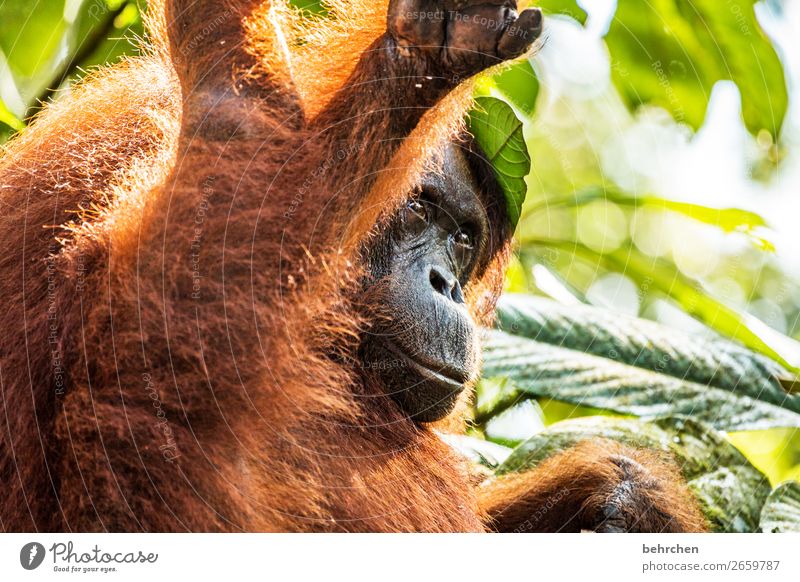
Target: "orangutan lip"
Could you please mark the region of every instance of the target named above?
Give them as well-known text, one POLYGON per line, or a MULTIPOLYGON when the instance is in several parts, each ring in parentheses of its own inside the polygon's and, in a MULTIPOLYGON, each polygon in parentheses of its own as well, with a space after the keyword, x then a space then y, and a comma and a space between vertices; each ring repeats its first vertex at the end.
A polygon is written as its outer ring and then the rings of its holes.
POLYGON ((421 375, 438 382, 462 388, 468 379, 468 375, 451 367, 439 364, 432 364, 417 358, 412 357, 394 343, 389 341, 382 342, 388 350, 400 358, 421 375))

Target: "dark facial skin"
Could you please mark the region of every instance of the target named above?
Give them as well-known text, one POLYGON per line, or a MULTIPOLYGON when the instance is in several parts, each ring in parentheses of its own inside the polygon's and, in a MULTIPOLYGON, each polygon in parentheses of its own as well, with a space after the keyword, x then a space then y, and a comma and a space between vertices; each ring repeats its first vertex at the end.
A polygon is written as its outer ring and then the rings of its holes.
POLYGON ((477 329, 464 303, 464 290, 488 251, 490 224, 475 176, 463 151, 457 146, 451 146, 445 153, 441 172, 427 175, 367 255, 371 276, 364 289, 364 297, 374 325, 362 343, 363 364, 381 383, 406 414, 418 422, 431 422, 441 419, 451 411, 464 387, 477 376, 479 363, 479 341, 477 329))

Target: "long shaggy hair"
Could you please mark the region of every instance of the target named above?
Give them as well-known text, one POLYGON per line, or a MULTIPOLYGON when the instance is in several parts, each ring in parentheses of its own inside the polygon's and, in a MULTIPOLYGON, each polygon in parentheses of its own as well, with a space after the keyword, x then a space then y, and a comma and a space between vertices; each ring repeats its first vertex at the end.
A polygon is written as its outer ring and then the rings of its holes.
MULTIPOLYGON (((464 116, 470 104, 471 83, 464 83, 416 121, 410 135, 397 131, 386 112, 401 108, 412 91, 391 85, 378 92, 368 87, 382 75, 373 53, 385 28, 386 0, 328 0, 331 19, 324 23, 278 2, 251 0, 151 0, 145 54, 93 74, 65 98, 47 107, 30 128, 10 142, 0 161, 0 381, 0 530, 12 531, 482 531, 486 522, 514 527, 541 504, 545 493, 566 486, 572 505, 605 503, 590 491, 644 472, 650 457, 631 453, 634 464, 618 462, 623 449, 596 444, 550 462, 529 481, 510 479, 495 490, 477 488, 466 462, 441 441, 436 431, 462 430, 465 400, 448 419, 430 427, 413 423, 359 365, 358 348, 370 326, 358 306, 363 256, 424 171, 439 171, 445 145, 462 142, 464 116)), ((501 286, 510 238, 499 193, 487 182, 481 192, 493 227, 489 257, 464 290, 476 323, 488 324, 501 286)), ((657 513, 687 529, 702 529, 702 519, 673 472, 656 469, 645 485, 656 492, 664 479, 672 493, 651 498, 668 500, 674 510, 657 513)))
MULTIPOLYGON (((360 268, 359 251, 450 140, 460 133, 470 94, 468 83, 427 114, 398 149, 374 147, 385 128, 353 119, 359 147, 339 155, 323 132, 340 113, 334 97, 355 75, 358 58, 385 29, 386 1, 328 2, 333 18, 324 25, 281 4, 264 2, 245 16, 231 2, 218 20, 177 11, 172 3, 151 2, 146 54, 93 74, 66 98, 47 108, 29 129, 10 143, 0 162, 0 294, 4 299, 1 345, 0 481, 8 487, 0 508, 1 527, 12 530, 236 531, 355 530, 478 530, 482 528, 466 466, 428 429, 413 424, 358 370, 357 345, 368 326, 354 310, 350 296, 360 268), (188 133, 187 85, 216 65, 217 54, 197 55, 191 43, 214 34, 237 42, 235 22, 245 21, 240 79, 280 79, 279 86, 255 108, 234 109, 242 129, 227 141, 188 133)), ((489 314, 499 288, 507 241, 500 236, 493 262, 466 292, 477 315, 489 314)), ((457 414, 437 428, 460 426, 457 414)))

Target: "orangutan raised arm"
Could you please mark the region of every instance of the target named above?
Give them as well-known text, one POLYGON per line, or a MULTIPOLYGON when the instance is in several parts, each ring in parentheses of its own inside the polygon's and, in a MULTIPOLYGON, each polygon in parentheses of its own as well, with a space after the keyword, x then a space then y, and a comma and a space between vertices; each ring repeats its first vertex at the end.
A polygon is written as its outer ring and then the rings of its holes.
POLYGON ((692 499, 670 470, 647 455, 599 443, 566 453, 526 475, 475 489, 467 464, 436 433, 461 427, 467 395, 480 373, 479 325, 488 324, 502 284, 512 231, 502 191, 479 147, 461 129, 471 100, 461 80, 526 51, 542 31, 539 10, 517 11, 513 0, 330 0, 328 24, 303 19, 284 2, 245 0, 152 0, 149 21, 153 46, 147 54, 98 75, 43 115, 10 146, 0 163, 0 294, 6 303, 0 317, 0 482, 7 486, 0 502, 0 528, 11 531, 465 531, 532 529, 660 530, 701 528, 692 499))

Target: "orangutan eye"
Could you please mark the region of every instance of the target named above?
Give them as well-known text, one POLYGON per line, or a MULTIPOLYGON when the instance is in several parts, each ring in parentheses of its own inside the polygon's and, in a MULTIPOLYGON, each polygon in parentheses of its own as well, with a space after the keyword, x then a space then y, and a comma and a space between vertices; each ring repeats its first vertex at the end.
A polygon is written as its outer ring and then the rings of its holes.
POLYGON ((404 212, 404 220, 407 227, 412 231, 417 233, 421 232, 427 227, 429 220, 428 210, 425 204, 418 200, 410 200, 406 205, 404 212))
POLYGON ((421 202, 417 200, 410 200, 407 205, 407 210, 418 218, 427 222, 428 218, 428 214, 425 205, 421 202))
POLYGON ((454 244, 469 250, 472 250, 473 246, 473 237, 470 231, 464 230, 459 230, 453 237, 454 244))
POLYGON ((469 264, 471 260, 474 248, 474 237, 470 230, 465 229, 461 229, 451 236, 452 249, 456 262, 461 268, 465 268, 469 264))

